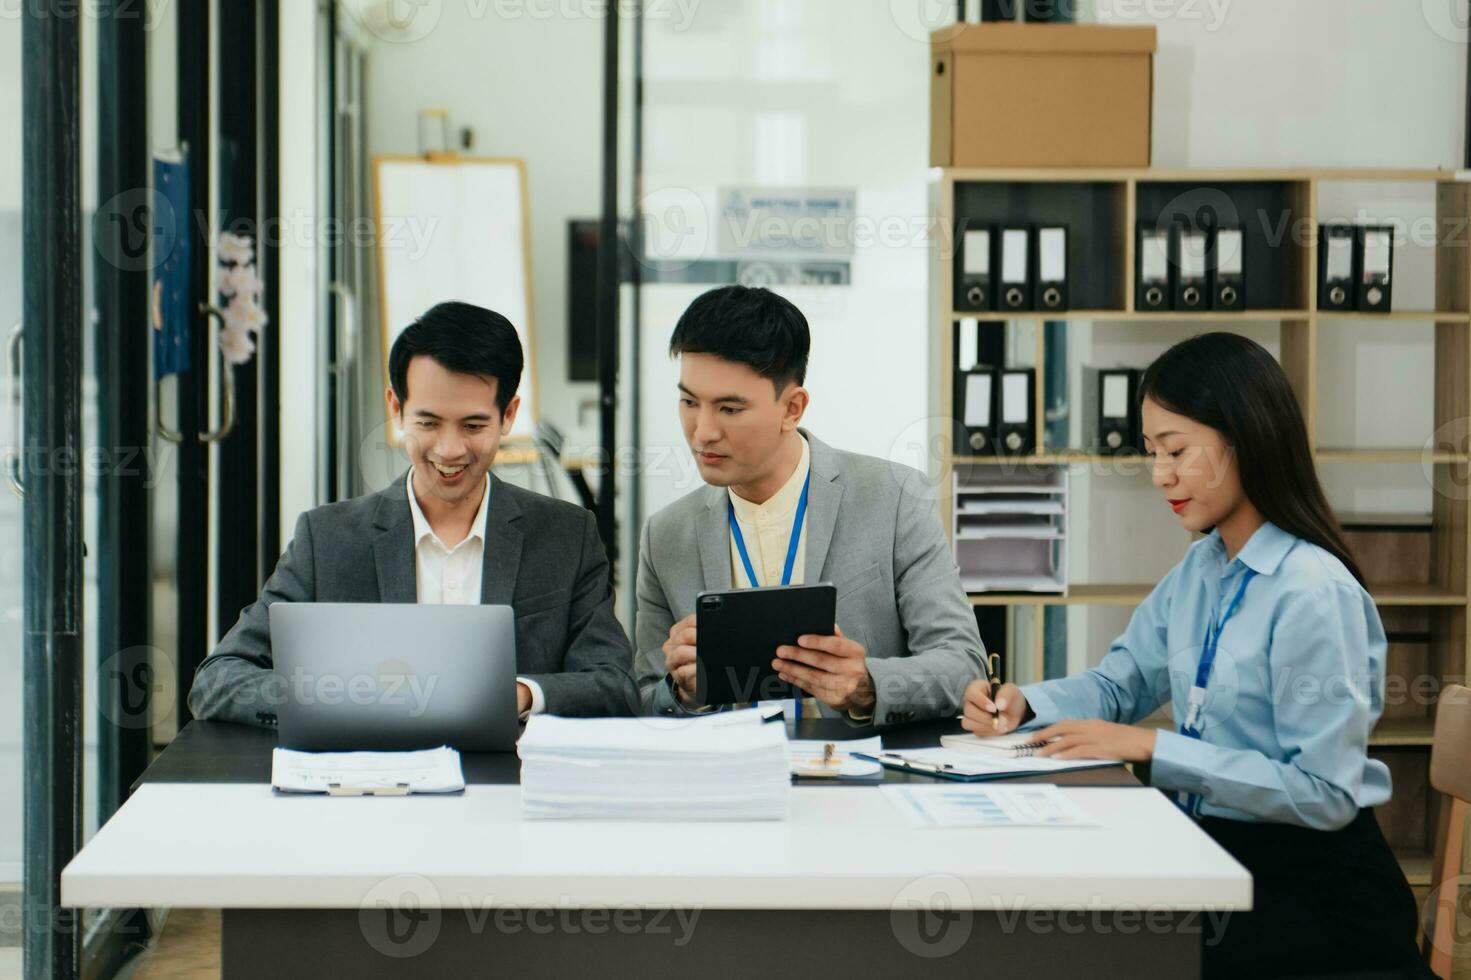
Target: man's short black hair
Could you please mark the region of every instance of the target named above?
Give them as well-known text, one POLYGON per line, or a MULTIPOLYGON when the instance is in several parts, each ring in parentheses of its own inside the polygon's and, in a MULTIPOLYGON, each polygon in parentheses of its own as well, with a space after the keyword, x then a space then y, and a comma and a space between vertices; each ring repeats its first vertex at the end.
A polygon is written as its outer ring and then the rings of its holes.
POLYGON ((686 354, 710 354, 725 360, 746 365, 774 383, 778 396, 789 383, 804 384, 811 338, 808 323, 798 308, 787 299, 764 288, 730 285, 709 290, 695 299, 679 318, 670 341, 670 357, 686 354))
POLYGON ((496 399, 500 413, 504 414, 519 386, 524 362, 520 339, 513 325, 499 313, 464 302, 451 301, 437 304, 401 332, 393 344, 389 358, 389 381, 401 405, 408 401, 407 373, 411 359, 420 355, 429 356, 449 371, 497 379, 496 399))

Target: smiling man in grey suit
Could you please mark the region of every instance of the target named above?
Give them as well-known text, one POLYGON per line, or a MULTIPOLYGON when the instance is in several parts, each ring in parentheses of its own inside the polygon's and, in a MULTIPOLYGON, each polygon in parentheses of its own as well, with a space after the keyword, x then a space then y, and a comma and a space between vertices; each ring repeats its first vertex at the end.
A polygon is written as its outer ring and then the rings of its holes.
POLYGON ((699 591, 829 581, 837 585, 837 635, 799 638, 799 644, 771 651, 778 675, 814 696, 823 715, 883 724, 956 715, 967 683, 983 675, 983 647, 932 497, 920 472, 894 463, 830 448, 798 426, 810 399, 804 383, 810 341, 807 321, 792 303, 765 289, 730 286, 705 292, 685 311, 674 330, 669 352, 680 359, 679 397, 683 431, 706 485, 654 515, 643 530, 637 584, 637 675, 645 711, 665 715, 710 710, 696 703, 696 597, 699 591))
POLYGON ((401 333, 390 352, 387 403, 403 429, 412 467, 383 491, 315 509, 299 517, 294 537, 262 592, 197 671, 188 700, 195 717, 270 725, 285 694, 284 682, 273 675, 267 610, 273 602, 380 602, 511 605, 515 612, 518 710, 523 718, 542 711, 563 715, 630 715, 639 707, 627 637, 614 617, 607 559, 591 512, 505 483, 489 473, 502 438, 514 425, 524 356, 514 327, 500 314, 464 303, 439 303, 401 333))

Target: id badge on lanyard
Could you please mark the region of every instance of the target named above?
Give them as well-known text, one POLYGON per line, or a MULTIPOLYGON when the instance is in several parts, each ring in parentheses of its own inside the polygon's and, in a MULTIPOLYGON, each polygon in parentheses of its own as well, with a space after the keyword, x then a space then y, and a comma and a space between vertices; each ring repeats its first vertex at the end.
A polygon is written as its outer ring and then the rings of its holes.
MULTIPOLYGON (((1248 569, 1244 572, 1242 580, 1219 622, 1208 621, 1201 656, 1193 683, 1190 690, 1185 718, 1179 729, 1180 735, 1199 740, 1202 736, 1201 727, 1206 696, 1206 689, 1211 675, 1220 637, 1227 623, 1238 609, 1249 582, 1256 574, 1255 570, 1248 569)), ((1186 813, 1193 816, 1197 815, 1200 801, 1199 794, 1190 793, 1179 804, 1186 813)))

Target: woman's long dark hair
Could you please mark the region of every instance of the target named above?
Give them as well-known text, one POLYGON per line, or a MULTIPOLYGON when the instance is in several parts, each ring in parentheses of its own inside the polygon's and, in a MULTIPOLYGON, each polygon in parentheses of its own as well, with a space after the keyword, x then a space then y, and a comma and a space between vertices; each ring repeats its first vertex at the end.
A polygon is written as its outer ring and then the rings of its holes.
POLYGON ((1339 559, 1361 584, 1365 582, 1326 498, 1316 472, 1303 416, 1286 374, 1268 351, 1250 339, 1222 331, 1196 336, 1172 346, 1147 368, 1139 385, 1139 399, 1150 398, 1164 408, 1220 432, 1234 453, 1243 489, 1248 499, 1266 519, 1294 536, 1318 545, 1339 559))

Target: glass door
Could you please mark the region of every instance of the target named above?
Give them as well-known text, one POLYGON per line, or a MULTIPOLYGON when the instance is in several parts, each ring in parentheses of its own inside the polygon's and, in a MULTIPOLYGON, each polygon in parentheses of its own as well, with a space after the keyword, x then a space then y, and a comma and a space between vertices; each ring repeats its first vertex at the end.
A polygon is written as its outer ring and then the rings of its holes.
MULTIPOLYGON (((4 448, 5 489, 0 489, 0 978, 21 975, 23 826, 22 711, 22 650, 24 633, 22 595, 22 503, 14 473, 19 463, 20 379, 19 354, 22 280, 21 179, 23 122, 18 97, 0 101, 0 334, 5 342, 0 365, 0 443, 4 448)), ((0 92, 21 92, 21 27, 18 18, 0 18, 0 92)))
POLYGON ((22 857, 21 923, 24 976, 76 976, 81 965, 78 917, 60 907, 59 872, 81 844, 84 537, 82 458, 83 294, 80 19, 31 6, 20 21, 21 163, 20 172, 21 328, 9 346, 11 363, 18 365, 20 434, 9 480, 21 495, 20 552, 22 563, 20 618, 22 857))
POLYGON ((874 5, 828 0, 752 0, 738 5, 701 5, 687 22, 648 4, 636 37, 638 99, 624 128, 634 134, 637 293, 621 373, 635 385, 622 404, 636 420, 641 459, 629 528, 636 531, 651 514, 702 485, 681 434, 675 401, 676 367, 667 354, 670 331, 685 307, 704 290, 731 283, 769 287, 794 302, 810 322, 812 341, 807 385, 814 396, 804 424, 829 445, 934 470, 938 461, 927 457, 932 409, 923 385, 884 386, 873 374, 873 352, 883 350, 885 378, 925 378, 931 339, 925 322, 929 268, 927 209, 929 31, 954 21, 956 7, 910 0, 874 5), (884 139, 872 139, 873 120, 883 119, 884 139))
POLYGON ((0 444, 6 488, 0 494, 0 836, 0 977, 110 976, 148 937, 140 910, 110 909, 77 914, 60 907, 60 873, 77 850, 122 804, 153 753, 150 736, 172 737, 193 667, 224 628, 213 611, 254 599, 262 570, 275 560, 275 354, 263 297, 277 243, 259 241, 262 210, 275 208, 274 159, 274 86, 263 96, 255 80, 275 73, 275 5, 252 2, 153 4, 98 0, 81 9, 30 3, 0 22, 0 96, 0 130, 9 135, 0 164, 0 444), (237 42, 223 62, 217 40, 224 31, 237 42), (216 90, 229 102, 229 112, 214 112, 216 90), (210 493, 228 482, 232 496, 210 493))

